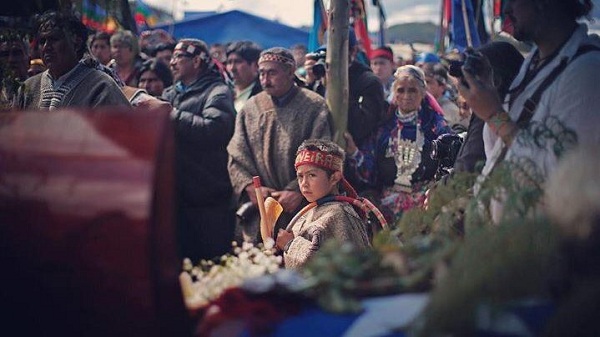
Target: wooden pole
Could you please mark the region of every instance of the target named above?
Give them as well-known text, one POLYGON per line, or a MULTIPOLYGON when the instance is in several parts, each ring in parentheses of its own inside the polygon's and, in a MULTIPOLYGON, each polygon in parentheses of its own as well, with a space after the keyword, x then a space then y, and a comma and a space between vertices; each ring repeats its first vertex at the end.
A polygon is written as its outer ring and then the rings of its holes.
POLYGON ((473 47, 471 35, 470 28, 467 11, 465 0, 462 0, 461 6, 462 8, 462 13, 465 29, 467 44, 468 47, 473 47))
POLYGON ((348 67, 349 53, 348 37, 349 17, 349 0, 331 0, 328 16, 329 21, 327 39, 327 55, 326 60, 329 66, 328 68, 326 97, 327 103, 332 114, 334 125, 334 136, 333 140, 341 146, 345 148, 345 141, 343 135, 347 128, 347 124, 349 100, 348 67))

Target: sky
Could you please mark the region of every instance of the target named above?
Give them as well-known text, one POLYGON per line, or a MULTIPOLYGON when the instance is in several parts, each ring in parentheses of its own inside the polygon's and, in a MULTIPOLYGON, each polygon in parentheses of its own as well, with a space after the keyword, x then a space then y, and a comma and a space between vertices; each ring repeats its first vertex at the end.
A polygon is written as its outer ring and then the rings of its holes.
MULTIPOLYGON (((176 19, 182 19, 184 11, 211 11, 224 12, 236 9, 269 19, 275 20, 293 27, 312 26, 313 22, 313 0, 143 0, 148 3, 174 13, 176 19)), ((386 23, 388 27, 396 24, 410 22, 428 22, 439 23, 440 9, 441 0, 380 0, 385 10, 387 19, 386 23)), ((377 11, 372 4, 372 0, 365 0, 368 13, 368 21, 369 30, 374 31, 378 30, 379 25, 377 11)), ((593 16, 597 18, 595 24, 600 26, 600 0, 593 0, 595 7, 593 16)), ((327 6, 329 0, 324 0, 327 6)))
MULTIPOLYGON (((313 22, 313 0, 143 0, 152 5, 176 13, 176 18, 183 18, 183 11, 219 11, 224 12, 236 9, 269 19, 277 20, 282 23, 295 27, 312 26, 313 22)), ((400 23, 429 21, 435 23, 439 22, 440 0, 381 0, 386 13, 388 26, 400 23)), ((367 7, 369 21, 368 23, 370 30, 376 30, 379 24, 376 9, 372 4, 372 0, 364 0, 367 7)))

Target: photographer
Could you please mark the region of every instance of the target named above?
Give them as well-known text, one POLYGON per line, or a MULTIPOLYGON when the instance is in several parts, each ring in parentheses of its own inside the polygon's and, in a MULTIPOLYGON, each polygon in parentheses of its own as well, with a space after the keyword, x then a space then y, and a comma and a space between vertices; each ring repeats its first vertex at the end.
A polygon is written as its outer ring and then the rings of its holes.
MULTIPOLYGON (((504 100, 510 85, 518 73, 524 58, 514 46, 507 42, 492 42, 478 48, 477 51, 488 59, 492 69, 494 85, 496 89, 500 99, 504 100)), ((483 133, 484 123, 474 112, 471 116, 467 132, 465 139, 454 164, 454 172, 474 172, 482 167, 481 163, 485 162, 486 157, 484 149, 483 133)), ((451 66, 450 75, 457 79, 462 78, 462 71, 451 66)), ((461 109, 470 109, 463 97, 459 95, 458 102, 461 109)))
MULTIPOLYGON (((387 108, 387 104, 384 98, 383 86, 379 80, 369 67, 359 62, 356 57, 359 48, 354 30, 350 27, 348 36, 349 54, 349 67, 348 71, 349 95, 348 130, 358 145, 362 144, 376 129, 384 121, 387 108)), ((324 96, 327 84, 326 67, 325 61, 326 57, 326 47, 321 47, 316 52, 307 54, 304 66, 306 71, 305 83, 306 87, 324 96)))

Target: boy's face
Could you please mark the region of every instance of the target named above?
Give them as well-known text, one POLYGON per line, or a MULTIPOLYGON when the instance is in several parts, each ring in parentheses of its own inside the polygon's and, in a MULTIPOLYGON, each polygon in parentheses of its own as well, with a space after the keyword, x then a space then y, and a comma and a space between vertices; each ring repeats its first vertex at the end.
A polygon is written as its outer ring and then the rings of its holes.
POLYGON ((325 170, 316 166, 306 164, 298 167, 297 170, 297 177, 301 193, 306 198, 308 202, 312 202, 332 193, 339 180, 336 177, 337 172, 330 176, 329 176, 325 170))

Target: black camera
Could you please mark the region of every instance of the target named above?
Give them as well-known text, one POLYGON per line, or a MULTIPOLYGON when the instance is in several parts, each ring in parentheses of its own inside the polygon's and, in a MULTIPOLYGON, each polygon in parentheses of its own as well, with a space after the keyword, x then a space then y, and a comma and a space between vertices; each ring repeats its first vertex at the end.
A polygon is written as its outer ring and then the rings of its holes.
MULTIPOLYGON (((483 75, 488 70, 485 63, 485 56, 479 52, 476 51, 471 48, 467 48, 461 56, 461 60, 447 60, 449 64, 448 71, 448 75, 461 79, 464 77, 462 69, 463 64, 468 72, 474 75, 483 75)), ((464 81, 462 82, 466 85, 464 81)))
POLYGON ((317 79, 319 79, 325 76, 326 72, 326 52, 325 50, 321 50, 316 52, 307 54, 306 58, 317 61, 316 62, 312 67, 312 71, 314 75, 317 79))
POLYGON ((438 167, 441 169, 448 169, 452 168, 456 159, 463 142, 463 138, 461 136, 453 134, 444 134, 435 139, 432 143, 431 158, 439 163, 438 167))

